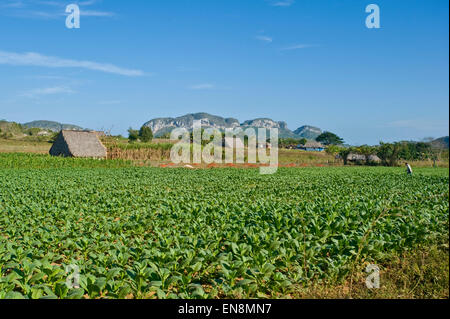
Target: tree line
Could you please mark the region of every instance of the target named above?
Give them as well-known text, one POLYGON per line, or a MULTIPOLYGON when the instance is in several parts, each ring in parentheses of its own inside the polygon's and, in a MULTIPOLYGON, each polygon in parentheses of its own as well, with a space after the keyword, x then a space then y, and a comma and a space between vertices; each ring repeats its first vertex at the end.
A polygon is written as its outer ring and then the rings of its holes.
MULTIPOLYGON (((382 165, 387 166, 397 166, 399 161, 416 161, 431 160, 438 161, 443 155, 448 157, 448 150, 444 150, 435 148, 428 142, 420 142, 406 141, 390 143, 381 142, 376 146, 363 145, 361 146, 343 146, 345 142, 341 137, 331 132, 324 132, 316 138, 316 141, 322 143, 326 148, 326 152, 331 155, 340 157, 346 166, 348 163, 348 159, 350 154, 360 155, 364 160, 358 160, 366 165, 375 165, 374 156, 378 157, 382 165)), ((131 128, 128 130, 130 142, 140 141, 145 143, 153 141, 153 132, 149 127, 144 126, 139 130, 135 130, 131 128)), ((309 141, 305 138, 298 139, 294 138, 279 138, 279 147, 284 148, 300 145, 304 145, 309 141)), ((244 139, 244 144, 248 143, 247 139, 244 139)), ((193 137, 191 132, 191 142, 193 137)))
POLYGON ((366 165, 373 164, 373 156, 377 156, 381 160, 381 164, 385 166, 397 166, 399 161, 413 161, 434 160, 435 162, 441 158, 443 151, 442 149, 433 148, 430 143, 422 142, 403 141, 401 142, 388 143, 382 142, 377 146, 362 145, 357 147, 349 147, 345 148, 334 145, 328 147, 326 151, 330 154, 337 155, 343 160, 345 166, 348 164, 348 155, 353 154, 362 155, 363 158, 366 165))

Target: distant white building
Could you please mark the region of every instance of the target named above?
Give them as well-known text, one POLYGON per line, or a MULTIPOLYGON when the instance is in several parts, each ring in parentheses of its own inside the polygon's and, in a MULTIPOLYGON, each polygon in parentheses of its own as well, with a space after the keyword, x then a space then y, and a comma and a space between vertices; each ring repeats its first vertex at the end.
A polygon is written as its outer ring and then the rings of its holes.
POLYGON ((37 133, 37 136, 46 136, 50 135, 50 132, 46 131, 41 131, 37 133))

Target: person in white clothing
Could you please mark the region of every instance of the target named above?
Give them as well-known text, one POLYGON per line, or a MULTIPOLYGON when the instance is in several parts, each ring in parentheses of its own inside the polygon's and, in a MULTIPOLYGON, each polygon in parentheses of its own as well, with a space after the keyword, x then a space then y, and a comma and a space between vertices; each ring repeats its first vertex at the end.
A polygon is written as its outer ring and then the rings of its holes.
POLYGON ((410 175, 414 174, 413 173, 412 169, 409 163, 406 163, 407 170, 407 174, 410 175))

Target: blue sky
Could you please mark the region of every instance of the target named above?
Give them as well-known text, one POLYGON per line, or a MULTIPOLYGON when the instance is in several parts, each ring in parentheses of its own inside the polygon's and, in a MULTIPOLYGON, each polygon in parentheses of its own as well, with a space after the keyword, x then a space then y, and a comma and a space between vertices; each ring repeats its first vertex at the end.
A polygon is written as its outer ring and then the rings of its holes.
POLYGON ((292 130, 303 125, 313 125, 336 133, 352 144, 359 144, 449 135, 448 1, 440 0, 221 0, 137 0, 129 1, 107 0, 58 1, 54 0, 0 0, 0 118, 20 122, 43 119, 76 124, 87 128, 111 130, 116 134, 125 134, 129 126, 137 128, 150 119, 158 117, 173 117, 200 111, 245 120, 262 117, 286 121, 292 130), (65 5, 79 3, 81 10, 81 29, 66 29, 65 5), (366 5, 376 3, 381 9, 381 29, 366 29, 366 5))

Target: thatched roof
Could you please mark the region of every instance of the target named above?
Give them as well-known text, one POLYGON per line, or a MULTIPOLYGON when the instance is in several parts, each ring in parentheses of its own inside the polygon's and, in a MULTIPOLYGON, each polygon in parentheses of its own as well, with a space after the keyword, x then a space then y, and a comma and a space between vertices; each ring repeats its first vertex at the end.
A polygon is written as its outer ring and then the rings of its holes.
POLYGON ((369 161, 377 162, 381 162, 381 159, 376 155, 370 155, 369 157, 369 161))
POLYGON ((90 132, 94 133, 99 137, 106 137, 106 133, 103 131, 92 131, 90 132))
MULTIPOLYGON (((366 156, 361 154, 351 153, 346 158, 350 161, 364 161, 366 160, 366 156)), ((369 161, 374 162, 381 162, 381 159, 376 155, 369 155, 369 161)))
POLYGON ((57 156, 92 158, 106 158, 107 154, 107 149, 100 141, 96 133, 85 131, 74 131, 62 130, 50 150, 50 155, 57 156))

